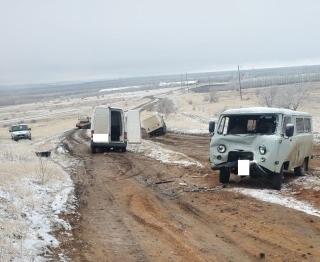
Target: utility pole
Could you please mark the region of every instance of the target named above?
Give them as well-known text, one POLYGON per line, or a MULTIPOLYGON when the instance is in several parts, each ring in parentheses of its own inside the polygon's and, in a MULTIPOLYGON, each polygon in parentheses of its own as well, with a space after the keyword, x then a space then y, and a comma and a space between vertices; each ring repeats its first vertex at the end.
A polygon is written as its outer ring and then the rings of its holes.
POLYGON ((242 96, 241 85, 240 76, 240 72, 239 67, 242 67, 238 65, 238 70, 239 84, 239 91, 241 100, 242 100, 242 96))
POLYGON ((186 73, 186 77, 187 87, 188 92, 189 90, 188 84, 188 80, 187 71, 186 73))

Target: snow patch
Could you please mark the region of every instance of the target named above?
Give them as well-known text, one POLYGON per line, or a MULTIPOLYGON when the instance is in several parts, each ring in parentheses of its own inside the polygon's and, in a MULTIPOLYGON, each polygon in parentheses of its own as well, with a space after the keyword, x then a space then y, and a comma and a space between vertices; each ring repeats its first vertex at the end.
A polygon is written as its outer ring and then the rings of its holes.
POLYGON ((320 217, 320 210, 315 209, 312 205, 304 201, 300 201, 295 199, 295 198, 287 196, 285 196, 279 192, 272 190, 265 189, 261 190, 257 189, 238 188, 234 188, 232 189, 228 189, 228 191, 231 191, 241 193, 241 194, 249 196, 262 201, 280 205, 296 210, 301 211, 307 214, 315 216, 320 217))
POLYGON ((137 145, 128 145, 126 150, 137 153, 141 153, 148 157, 152 158, 164 163, 185 166, 195 165, 202 168, 203 168, 203 165, 189 157, 184 154, 167 149, 165 149, 158 143, 146 140, 142 140, 142 143, 137 145))

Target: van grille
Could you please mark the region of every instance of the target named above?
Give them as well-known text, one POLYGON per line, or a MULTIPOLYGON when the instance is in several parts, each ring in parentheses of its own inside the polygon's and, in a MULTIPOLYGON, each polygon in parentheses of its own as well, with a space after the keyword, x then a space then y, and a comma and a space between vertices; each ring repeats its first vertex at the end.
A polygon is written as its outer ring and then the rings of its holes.
POLYGON ((241 160, 253 160, 253 153, 251 152, 235 151, 230 151, 228 155, 228 162, 231 162, 241 160))

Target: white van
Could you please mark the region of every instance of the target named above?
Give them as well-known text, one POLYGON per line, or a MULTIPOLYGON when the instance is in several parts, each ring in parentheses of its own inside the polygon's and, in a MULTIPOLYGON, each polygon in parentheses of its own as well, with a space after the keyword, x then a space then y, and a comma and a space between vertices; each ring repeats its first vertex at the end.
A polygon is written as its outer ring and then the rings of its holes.
POLYGON ((259 177, 273 177, 272 182, 272 188, 280 191, 282 182, 284 170, 294 170, 295 174, 299 176, 303 175, 308 168, 308 163, 312 158, 313 144, 312 119, 311 115, 305 112, 293 111, 288 109, 268 108, 261 108, 250 108, 232 109, 224 111, 220 116, 216 126, 212 120, 209 124, 209 129, 210 133, 214 133, 211 139, 210 146, 210 156, 211 168, 214 170, 220 170, 220 183, 228 183, 230 178, 230 173, 244 177, 249 175, 254 178, 259 177))
POLYGON ((92 154, 96 153, 97 148, 102 149, 108 150, 113 149, 121 149, 123 153, 126 151, 127 143, 141 143, 141 133, 140 114, 139 110, 130 110, 125 112, 120 108, 115 108, 107 106, 96 106, 94 109, 91 121, 91 141, 90 145, 92 154))

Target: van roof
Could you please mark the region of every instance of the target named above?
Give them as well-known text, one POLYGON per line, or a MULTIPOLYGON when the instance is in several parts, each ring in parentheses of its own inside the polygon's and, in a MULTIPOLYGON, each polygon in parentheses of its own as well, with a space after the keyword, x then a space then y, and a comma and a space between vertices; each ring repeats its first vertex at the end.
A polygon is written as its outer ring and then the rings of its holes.
POLYGON ((280 108, 279 108, 259 107, 249 107, 251 108, 246 108, 230 109, 226 110, 221 114, 224 115, 232 115, 251 114, 281 114, 294 115, 307 116, 311 116, 310 114, 306 112, 296 111, 288 109, 280 108))
POLYGON ((94 110, 97 109, 104 109, 119 110, 124 110, 122 108, 110 107, 112 106, 104 105, 97 105, 99 106, 95 106, 94 110))

